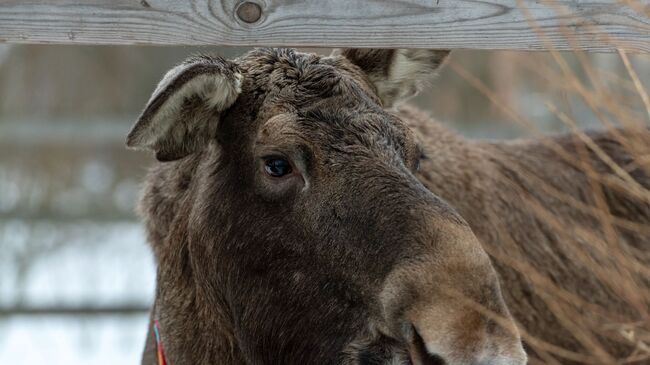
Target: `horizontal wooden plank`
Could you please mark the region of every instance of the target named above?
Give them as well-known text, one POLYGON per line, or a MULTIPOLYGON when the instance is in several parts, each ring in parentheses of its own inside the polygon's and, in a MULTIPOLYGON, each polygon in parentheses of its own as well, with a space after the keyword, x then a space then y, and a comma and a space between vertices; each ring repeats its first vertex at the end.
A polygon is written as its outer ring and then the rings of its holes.
MULTIPOLYGON (((650 52, 650 0, 356 0, 250 0, 260 6, 261 14, 258 21, 250 24, 238 18, 237 11, 243 0, 0 0, 0 42, 19 43, 197 45, 278 46, 333 47, 345 46, 374 47, 460 48, 541 50, 551 47, 562 50, 576 48, 597 52, 612 51, 619 47, 635 52, 650 52)), ((254 6, 242 13, 249 21, 257 16, 254 6)))

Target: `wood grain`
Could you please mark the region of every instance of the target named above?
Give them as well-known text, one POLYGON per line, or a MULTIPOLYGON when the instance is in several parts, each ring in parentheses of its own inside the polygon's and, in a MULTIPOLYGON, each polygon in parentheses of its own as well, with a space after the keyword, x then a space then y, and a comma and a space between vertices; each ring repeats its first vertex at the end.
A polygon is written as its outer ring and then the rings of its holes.
POLYGON ((634 52, 650 52, 650 0, 483 0, 255 0, 263 9, 261 19, 252 25, 236 19, 235 10, 242 0, 0 0, 0 42, 17 43, 193 45, 280 46, 335 47, 343 46, 378 47, 457 48, 539 50, 554 48, 562 50, 574 48, 599 52, 613 51, 618 47, 634 52))

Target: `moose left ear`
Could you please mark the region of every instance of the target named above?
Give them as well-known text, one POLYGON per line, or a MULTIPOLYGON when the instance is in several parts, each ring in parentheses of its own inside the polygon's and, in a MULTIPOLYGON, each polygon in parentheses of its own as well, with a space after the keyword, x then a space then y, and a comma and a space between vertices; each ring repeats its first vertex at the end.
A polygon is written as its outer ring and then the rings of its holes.
POLYGON ((433 79, 436 70, 442 65, 449 55, 450 50, 402 49, 340 49, 334 51, 334 55, 342 55, 365 72, 376 89, 377 95, 382 101, 384 107, 391 107, 397 103, 417 94, 427 82, 433 79))
POLYGON ((153 150, 158 161, 170 161, 184 157, 203 148, 215 134, 220 114, 234 103, 241 91, 241 74, 235 64, 219 57, 207 56, 196 56, 190 58, 168 72, 163 78, 153 93, 145 108, 127 137, 127 146, 139 149, 153 150))

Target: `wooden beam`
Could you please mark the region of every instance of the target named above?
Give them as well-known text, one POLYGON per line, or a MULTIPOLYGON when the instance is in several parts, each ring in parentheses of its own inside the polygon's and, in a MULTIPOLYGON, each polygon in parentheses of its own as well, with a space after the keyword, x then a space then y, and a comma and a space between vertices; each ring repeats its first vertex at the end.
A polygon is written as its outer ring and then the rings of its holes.
POLYGON ((612 51, 619 47, 635 52, 650 52, 650 0, 355 0, 249 0, 257 5, 242 7, 242 0, 0 0, 0 42, 17 43, 189 45, 282 46, 331 47, 401 47, 541 50, 552 48, 563 50, 575 48, 600 52, 612 51))

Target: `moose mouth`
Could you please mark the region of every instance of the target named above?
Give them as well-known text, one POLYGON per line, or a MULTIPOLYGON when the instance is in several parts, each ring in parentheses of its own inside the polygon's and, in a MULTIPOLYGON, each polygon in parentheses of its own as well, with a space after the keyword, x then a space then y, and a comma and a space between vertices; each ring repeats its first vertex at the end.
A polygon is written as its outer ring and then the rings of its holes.
POLYGON ((408 347, 408 351, 410 359, 410 365, 445 365, 445 361, 437 355, 431 355, 427 350, 424 341, 421 336, 413 325, 413 338, 410 342, 408 347))
POLYGON ((440 357, 430 353, 426 348, 425 342, 414 326, 411 325, 409 330, 411 339, 406 341, 399 341, 383 335, 378 339, 373 342, 362 347, 353 356, 356 360, 351 362, 360 365, 387 365, 391 364, 416 365, 447 365, 445 361, 440 357))

